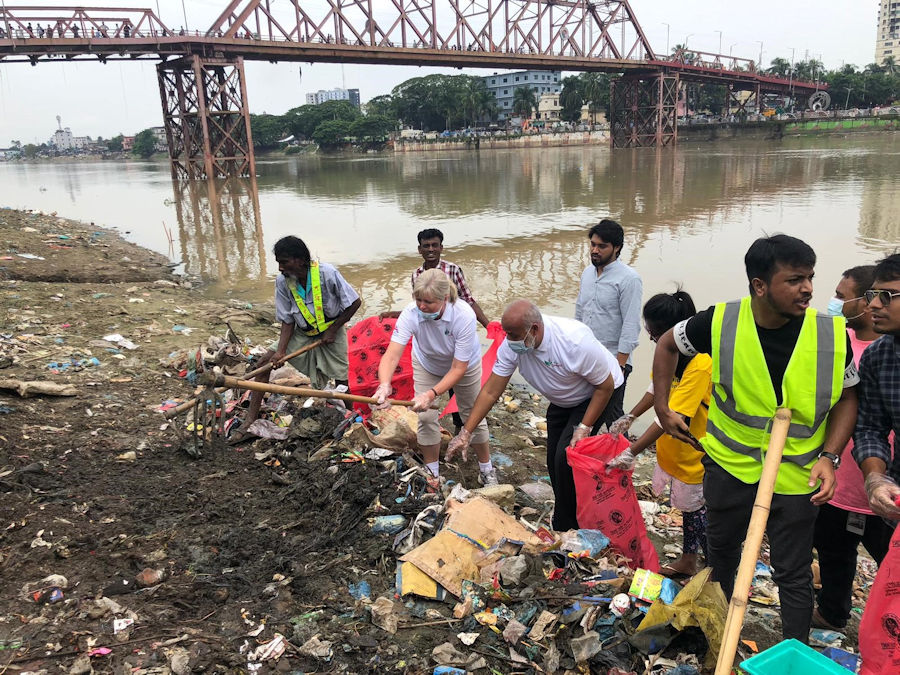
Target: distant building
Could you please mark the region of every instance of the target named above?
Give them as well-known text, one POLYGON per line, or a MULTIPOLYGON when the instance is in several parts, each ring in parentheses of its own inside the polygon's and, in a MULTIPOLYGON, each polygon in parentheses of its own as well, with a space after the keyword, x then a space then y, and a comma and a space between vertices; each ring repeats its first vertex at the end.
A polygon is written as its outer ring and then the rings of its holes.
POLYGON ((165 128, 164 126, 159 126, 150 128, 154 135, 156 150, 159 152, 164 152, 168 150, 168 143, 165 128))
POLYGON ((0 148, 0 161, 5 161, 21 157, 22 153, 21 149, 17 147, 13 147, 9 148, 0 148))
POLYGON ((537 119, 545 121, 559 121, 562 107, 559 103, 559 93, 545 93, 540 96, 539 102, 537 119))
POLYGON ((900 0, 879 0, 879 6, 876 35, 875 62, 881 66, 887 56, 895 58, 900 55, 900 0))
POLYGON ((503 121, 511 116, 515 89, 522 87, 528 87, 535 90, 536 98, 540 98, 543 94, 560 92, 560 71, 543 71, 529 70, 509 73, 494 74, 482 77, 488 90, 495 98, 497 102, 498 118, 503 121))
POLYGON ((58 151, 66 151, 75 149, 75 139, 69 127, 63 128, 57 129, 51 137, 48 144, 52 146, 58 151))
POLYGON ((360 107, 360 95, 358 89, 346 89, 337 88, 330 90, 320 90, 314 93, 310 93, 306 94, 306 103, 312 105, 318 105, 327 101, 343 100, 347 100, 356 107, 360 107))
POLYGON ((124 151, 132 151, 133 147, 135 136, 123 136, 122 141, 122 147, 124 151))

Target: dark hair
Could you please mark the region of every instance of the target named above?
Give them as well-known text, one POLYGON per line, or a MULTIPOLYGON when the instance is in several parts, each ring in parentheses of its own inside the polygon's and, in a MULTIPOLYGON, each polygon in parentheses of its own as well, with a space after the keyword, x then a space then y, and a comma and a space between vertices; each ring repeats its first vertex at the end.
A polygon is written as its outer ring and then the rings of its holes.
POLYGON ((438 229, 434 228, 428 228, 421 231, 417 234, 417 242, 421 245, 423 241, 435 238, 439 239, 442 244, 443 242, 444 236, 442 232, 438 229))
POLYGON ((621 225, 616 221, 609 219, 602 219, 599 223, 591 228, 588 234, 588 239, 596 235, 603 241, 611 245, 615 248, 619 248, 619 252, 616 255, 617 259, 621 251, 624 241, 624 231, 621 225))
POLYGON ((285 236, 277 241, 273 248, 273 252, 276 259, 281 258, 289 258, 298 259, 308 263, 311 259, 310 252, 306 244, 300 238, 293 236, 285 236))
POLYGON ((778 264, 794 267, 814 267, 816 262, 816 256, 812 248, 802 240, 785 234, 779 234, 774 236, 757 239, 749 248, 744 259, 748 281, 758 278, 769 284, 778 264))
POLYGON ((872 288, 875 277, 875 265, 865 265, 851 268, 843 272, 842 277, 851 279, 854 284, 856 295, 861 296, 867 290, 872 288))
POLYGON ((681 321, 688 319, 696 314, 696 308, 690 295, 679 288, 673 294, 661 293, 653 296, 646 302, 643 308, 643 317, 647 325, 658 331, 660 335, 672 328, 681 321))
POLYGON ((880 261, 874 266, 873 275, 873 280, 884 281, 894 281, 900 279, 900 253, 894 253, 880 261))

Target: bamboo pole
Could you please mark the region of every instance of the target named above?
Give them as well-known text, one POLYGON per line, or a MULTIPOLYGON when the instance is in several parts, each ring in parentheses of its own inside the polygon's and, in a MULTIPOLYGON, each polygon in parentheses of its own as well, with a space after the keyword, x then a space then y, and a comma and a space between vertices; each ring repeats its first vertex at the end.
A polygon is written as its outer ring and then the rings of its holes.
MULTIPOLYGON (((229 388, 246 389, 257 391, 289 395, 342 400, 346 402, 375 404, 379 403, 375 398, 301 387, 292 387, 245 380, 229 376, 207 374, 201 377, 201 382, 229 388)), ((387 399, 386 404, 411 407, 414 402, 401 400, 387 399)))
POLYGON ((737 573, 723 635, 723 639, 718 656, 715 675, 727 675, 731 673, 747 606, 752 581, 768 518, 775 485, 792 416, 790 409, 780 408, 776 411, 768 447, 764 460, 762 471, 737 573))
MULTIPOLYGON (((195 407, 200 401, 200 397, 195 397, 165 412, 166 419, 171 419, 176 416, 195 407)), ((317 340, 285 356, 284 361, 288 361, 321 345, 323 341, 317 340)), ((251 379, 272 369, 274 364, 271 360, 269 362, 258 368, 243 375, 243 379, 251 379)), ((228 387, 218 387, 215 392, 220 393, 227 391, 228 387)))

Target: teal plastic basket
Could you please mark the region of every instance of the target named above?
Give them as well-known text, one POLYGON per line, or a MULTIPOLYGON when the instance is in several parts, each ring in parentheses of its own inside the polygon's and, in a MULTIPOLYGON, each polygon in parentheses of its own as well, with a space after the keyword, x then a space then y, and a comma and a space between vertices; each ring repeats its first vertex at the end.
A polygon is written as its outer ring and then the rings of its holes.
POLYGON ((767 650, 748 659, 739 665, 749 675, 847 675, 850 671, 794 638, 782 642, 767 650))

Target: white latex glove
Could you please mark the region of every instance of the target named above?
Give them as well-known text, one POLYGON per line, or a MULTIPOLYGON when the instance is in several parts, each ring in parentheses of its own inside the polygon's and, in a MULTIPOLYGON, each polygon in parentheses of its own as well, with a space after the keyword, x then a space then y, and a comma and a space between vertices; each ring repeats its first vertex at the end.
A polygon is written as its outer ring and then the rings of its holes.
POLYGON ((608 474, 612 469, 633 470, 634 468, 636 459, 630 447, 629 447, 615 457, 607 464, 606 471, 608 474))
POLYGON ((581 440, 589 436, 591 432, 591 428, 585 428, 581 425, 577 425, 572 435, 569 445, 571 447, 577 444, 581 440))
POLYGON ((457 452, 461 452, 461 457, 463 462, 467 461, 467 453, 472 434, 463 427, 458 434, 449 442, 448 448, 445 459, 449 461, 454 457, 457 452))
POLYGON ((380 383, 373 397, 376 399, 376 406, 370 406, 374 409, 384 409, 390 407, 390 405, 387 401, 393 391, 392 386, 388 383, 380 383))
POLYGON ((609 427, 609 433, 615 438, 629 430, 635 418, 633 414, 625 414, 614 422, 609 427))
POLYGON ((900 499, 900 488, 895 481, 883 474, 877 473, 871 473, 866 476, 865 487, 872 510, 880 516, 893 520, 900 520, 900 508, 897 504, 897 500, 900 499))
POLYGON ((412 411, 417 412, 422 412, 428 410, 436 397, 433 391, 431 389, 421 394, 416 395, 412 400, 412 411))

